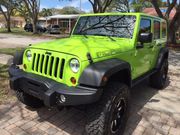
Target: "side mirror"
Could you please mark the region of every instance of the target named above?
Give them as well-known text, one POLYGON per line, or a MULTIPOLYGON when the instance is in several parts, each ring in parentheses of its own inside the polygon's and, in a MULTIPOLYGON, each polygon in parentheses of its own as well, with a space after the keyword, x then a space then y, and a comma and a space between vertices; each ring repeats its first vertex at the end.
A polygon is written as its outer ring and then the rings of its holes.
POLYGON ((139 36, 139 42, 144 43, 148 43, 152 42, 152 33, 141 33, 139 36))

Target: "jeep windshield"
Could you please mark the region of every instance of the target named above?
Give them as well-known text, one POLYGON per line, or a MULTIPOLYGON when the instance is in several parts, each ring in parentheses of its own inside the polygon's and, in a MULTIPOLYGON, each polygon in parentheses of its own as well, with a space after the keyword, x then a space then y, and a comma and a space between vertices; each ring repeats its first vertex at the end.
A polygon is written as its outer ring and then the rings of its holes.
POLYGON ((87 36, 85 35, 103 36, 113 37, 126 38, 132 38, 133 36, 134 29, 136 20, 136 16, 128 15, 107 15, 105 16, 88 16, 80 17, 80 18, 77 24, 73 33, 73 35, 82 35, 87 36))

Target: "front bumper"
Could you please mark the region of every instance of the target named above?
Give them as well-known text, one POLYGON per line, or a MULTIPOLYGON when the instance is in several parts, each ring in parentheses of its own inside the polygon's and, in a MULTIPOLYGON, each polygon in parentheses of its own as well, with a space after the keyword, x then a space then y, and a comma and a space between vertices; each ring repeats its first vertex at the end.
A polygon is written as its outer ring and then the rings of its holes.
POLYGON ((14 65, 12 65, 9 69, 10 81, 10 85, 11 89, 16 90, 21 90, 28 94, 29 94, 43 101, 46 106, 60 105, 65 106, 72 105, 76 105, 89 104, 98 101, 102 93, 102 89, 100 88, 92 88, 87 86, 85 87, 83 86, 69 87, 64 84, 62 84, 51 79, 37 75, 30 73, 25 72, 14 65), (66 98, 65 102, 61 102, 63 101, 59 99, 62 94, 66 98))

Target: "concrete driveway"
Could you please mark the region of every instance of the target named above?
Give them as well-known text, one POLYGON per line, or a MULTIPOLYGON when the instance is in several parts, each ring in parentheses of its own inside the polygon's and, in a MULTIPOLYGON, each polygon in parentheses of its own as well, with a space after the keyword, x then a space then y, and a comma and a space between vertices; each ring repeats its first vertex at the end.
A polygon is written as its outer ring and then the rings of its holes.
POLYGON ((33 44, 41 42, 43 42, 48 41, 53 39, 49 39, 44 37, 45 38, 41 37, 25 36, 10 34, 4 34, 0 33, 0 48, 12 48, 21 47, 25 47, 29 45, 29 44, 33 44))
MULTIPOLYGON (((25 36, 20 35, 8 34, 0 33, 0 49, 5 48, 24 48, 26 47, 30 44, 34 44, 42 42, 44 42, 48 41, 53 40, 52 38, 42 37, 25 36)), ((3 64, 10 64, 12 60, 9 60, 13 58, 12 57, 11 55, 1 54, 0 55, 0 63, 3 64)))

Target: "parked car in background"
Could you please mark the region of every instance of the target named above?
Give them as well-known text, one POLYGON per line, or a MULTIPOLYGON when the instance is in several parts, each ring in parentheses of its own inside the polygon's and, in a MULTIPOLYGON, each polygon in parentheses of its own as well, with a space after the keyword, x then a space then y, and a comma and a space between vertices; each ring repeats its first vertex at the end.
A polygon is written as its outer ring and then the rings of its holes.
POLYGON ((47 32, 51 34, 60 34, 60 26, 58 25, 48 25, 47 28, 47 32))
MULTIPOLYGON (((30 24, 27 24, 24 26, 24 30, 27 32, 33 32, 33 26, 30 22, 30 24)), ((36 26, 37 30, 37 31, 42 33, 46 32, 46 28, 41 26, 42 25, 38 25, 36 26)))

